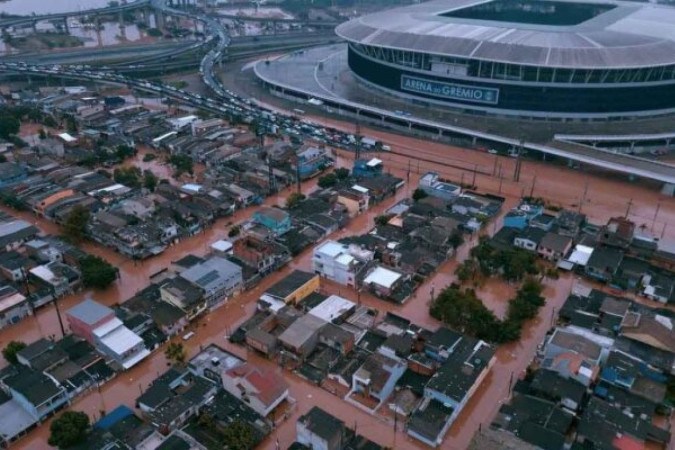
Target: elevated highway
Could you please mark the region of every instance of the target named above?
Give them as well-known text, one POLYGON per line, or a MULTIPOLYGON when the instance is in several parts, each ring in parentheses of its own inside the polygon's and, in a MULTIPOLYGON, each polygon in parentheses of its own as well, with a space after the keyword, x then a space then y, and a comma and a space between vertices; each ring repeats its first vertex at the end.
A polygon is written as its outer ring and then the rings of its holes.
POLYGON ((80 17, 94 15, 99 15, 116 14, 127 11, 146 7, 150 5, 151 0, 134 0, 127 3, 108 7, 58 13, 30 16, 23 16, 0 19, 0 29, 15 26, 33 23, 37 21, 42 21, 61 20, 70 17, 80 17))

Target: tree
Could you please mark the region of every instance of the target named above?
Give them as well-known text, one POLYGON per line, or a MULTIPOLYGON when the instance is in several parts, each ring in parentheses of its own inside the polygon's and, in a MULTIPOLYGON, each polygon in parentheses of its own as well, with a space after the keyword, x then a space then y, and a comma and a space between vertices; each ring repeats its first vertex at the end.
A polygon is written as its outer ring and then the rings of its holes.
POLYGON ((337 176, 333 173, 330 173, 323 176, 318 179, 318 186, 325 189, 333 186, 337 184, 338 180, 337 176))
POLYGON ((158 179, 154 174, 153 172, 149 170, 145 170, 143 174, 143 186, 147 189, 152 192, 154 191, 158 183, 158 179))
POLYGON ((474 260, 466 259, 459 265, 455 271, 455 273, 461 282, 465 282, 473 279, 476 277, 478 270, 477 264, 474 260))
POLYGON ((113 177, 116 182, 124 185, 131 188, 137 188, 141 186, 141 172, 139 168, 135 167, 123 167, 119 168, 116 168, 113 173, 113 177))
POLYGON ((464 243, 464 239, 462 233, 458 231, 454 231, 449 238, 448 243, 454 248, 452 249, 456 249, 464 243))
POLYGON ((2 351, 3 356, 8 363, 13 364, 17 364, 18 362, 17 357, 17 353, 23 349, 27 346, 24 342, 20 341, 10 341, 7 345, 2 351))
POLYGON ((148 36, 153 37, 160 37, 162 36, 162 32, 159 29, 155 28, 151 28, 147 30, 147 32, 148 36))
POLYGON ((174 167, 174 177, 178 177, 184 173, 189 173, 191 176, 193 173, 193 161, 189 156, 185 155, 178 154, 170 156, 169 161, 174 167))
POLYGON ((118 275, 118 269, 100 257, 93 255, 87 255, 79 260, 79 265, 82 276, 83 286, 98 289, 105 289, 117 279, 118 275))
POLYGON ((73 242, 79 242, 86 236, 86 227, 90 217, 90 211, 85 207, 81 205, 75 205, 66 218, 63 227, 64 234, 67 239, 73 242))
POLYGON ((254 429, 248 424, 240 420, 236 420, 225 427, 222 431, 222 442, 227 450, 250 450, 256 447, 258 440, 254 429))
POLYGON ((47 135, 44 129, 40 129, 38 133, 39 139, 42 140, 46 139, 47 137, 47 135))
POLYGON ((89 418, 84 412, 78 411, 66 411, 59 417, 52 422, 50 426, 50 436, 48 440, 48 444, 59 448, 65 448, 72 447, 83 442, 90 425, 89 418))
POLYGON ((293 192, 287 197, 285 205, 287 209, 292 209, 295 207, 307 197, 303 194, 298 192, 293 192))
POLYGON ((374 220, 375 224, 380 226, 384 226, 388 224, 392 216, 387 214, 381 214, 383 215, 376 216, 374 220))
POLYGON ((128 145, 122 144, 121 144, 116 147, 115 154, 118 159, 122 161, 129 157, 134 156, 137 152, 135 148, 128 145))
POLYGON ((11 115, 7 114, 2 114, 4 115, 0 115, 0 138, 6 139, 13 135, 17 134, 19 132, 21 123, 19 119, 11 115))
POLYGON ((428 195, 425 191, 419 188, 418 188, 413 192, 412 197, 414 201, 418 201, 422 199, 427 197, 428 195))
POLYGON ((171 361, 175 364, 184 364, 186 357, 185 349, 181 343, 170 342, 165 351, 165 355, 167 359, 171 361))
POLYGON ((240 234, 241 228, 239 225, 233 225, 228 232, 228 237, 232 237, 231 238, 238 236, 240 234))
POLYGON ((64 118, 65 121, 66 131, 71 134, 74 134, 78 132, 78 127, 76 119, 71 115, 66 115, 64 118))
POLYGON ((349 169, 345 168, 336 168, 334 172, 337 179, 341 181, 346 179, 349 177, 350 173, 349 169))

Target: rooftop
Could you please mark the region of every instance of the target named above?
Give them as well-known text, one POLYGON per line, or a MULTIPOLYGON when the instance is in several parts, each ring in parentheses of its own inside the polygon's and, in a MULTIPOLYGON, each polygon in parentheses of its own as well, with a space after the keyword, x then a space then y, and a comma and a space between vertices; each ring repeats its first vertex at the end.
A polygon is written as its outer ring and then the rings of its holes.
POLYGON ((355 308, 356 304, 353 302, 336 295, 332 295, 318 305, 311 309, 308 313, 327 322, 331 322, 341 317, 350 311, 355 308))
POLYGON ((68 310, 67 314, 88 325, 93 325, 108 316, 114 314, 113 310, 91 299, 87 299, 74 307, 68 310))
POLYGON ((218 371, 225 370, 235 367, 244 363, 244 360, 214 344, 211 344, 189 361, 189 367, 192 372, 200 376, 204 376, 205 369, 218 371))
POLYGON ((675 63, 675 37, 671 32, 671 24, 675 22, 675 8, 664 5, 611 1, 580 3, 561 1, 526 0, 508 3, 508 9, 504 0, 479 3, 474 0, 436 0, 407 7, 397 8, 360 17, 338 26, 335 32, 346 40, 376 46, 482 60, 550 67, 587 68, 624 68, 657 66, 675 63))
POLYGON ((376 268, 369 273, 366 277, 363 282, 365 284, 376 284, 384 287, 389 289, 403 276, 399 273, 381 266, 377 266, 376 268))
POLYGON ((285 298, 307 283, 311 280, 319 276, 315 274, 298 270, 295 270, 281 280, 268 288, 265 293, 274 297, 281 298, 285 298))

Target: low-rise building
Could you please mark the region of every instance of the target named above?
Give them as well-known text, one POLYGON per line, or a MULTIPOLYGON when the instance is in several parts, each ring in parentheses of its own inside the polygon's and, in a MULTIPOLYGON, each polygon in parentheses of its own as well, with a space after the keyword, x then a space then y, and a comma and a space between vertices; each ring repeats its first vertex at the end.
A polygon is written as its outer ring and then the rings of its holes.
POLYGON ((280 236, 287 232, 291 229, 292 224, 290 215, 285 211, 279 208, 271 207, 262 207, 253 214, 253 220, 257 223, 262 225, 267 228, 276 236, 280 236))
POLYGON ((69 401, 66 389, 60 386, 50 377, 41 372, 25 368, 20 368, 14 371, 10 376, 3 378, 0 382, 13 399, 20 404, 23 409, 36 421, 40 421, 64 407, 69 401))
POLYGON ((8 285, 0 285, 0 329, 12 324, 15 324, 25 317, 32 314, 32 308, 27 298, 13 287, 8 285))
POLYGON ((373 260, 374 256, 374 252, 363 249, 357 245, 347 245, 328 240, 324 242, 313 250, 312 267, 314 272, 324 277, 341 284, 349 286, 356 287, 358 275, 366 267, 366 263, 373 260))
POLYGON ((405 276, 402 274, 393 270, 377 264, 363 279, 363 285, 370 289, 379 296, 386 298, 391 297, 399 285, 405 280, 405 276))
POLYGON ((318 290, 320 285, 320 279, 317 274, 305 272, 299 270, 295 270, 281 280, 268 288, 263 295, 265 295, 288 304, 296 304, 301 301, 312 293, 318 290))
POLYGON ((429 195, 435 197, 447 200, 453 200, 461 194, 462 190, 461 186, 448 183, 442 180, 436 172, 428 172, 420 178, 419 187, 421 189, 429 195))
POLYGON ((570 251, 572 247, 573 241, 571 237, 548 231, 542 238, 537 249, 539 256, 550 261, 558 261, 564 258, 570 251))
POLYGON ((265 418, 278 406, 289 397, 289 387, 283 377, 271 371, 260 368, 248 363, 243 364, 223 371, 222 374, 223 386, 226 391, 245 402, 255 411, 265 418))
POLYGON ((402 359, 392 356, 387 356, 378 352, 372 354, 367 357, 364 363, 352 376, 352 391, 356 393, 360 393, 367 397, 372 397, 378 401, 378 406, 387 400, 393 392, 397 381, 404 373, 406 369, 406 363, 402 359))
POLYGON ((243 286, 242 268, 230 261, 221 257, 213 256, 208 259, 182 272, 179 277, 184 278, 198 287, 204 292, 204 298, 208 307, 213 309, 221 304, 227 299, 241 290, 243 286))

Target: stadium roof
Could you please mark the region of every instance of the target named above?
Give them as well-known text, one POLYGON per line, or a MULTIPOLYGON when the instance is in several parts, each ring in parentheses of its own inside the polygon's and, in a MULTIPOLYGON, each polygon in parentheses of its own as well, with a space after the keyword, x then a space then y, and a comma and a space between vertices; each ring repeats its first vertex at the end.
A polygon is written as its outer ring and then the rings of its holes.
MULTIPOLYGON (((675 64, 675 7, 654 4, 613 1, 586 1, 582 4, 601 5, 616 5, 573 25, 559 25, 510 22, 469 18, 477 14, 456 14, 464 17, 449 17, 453 12, 489 2, 473 0, 433 0, 428 2, 363 16, 338 26, 335 32, 341 37, 352 42, 395 49, 507 63, 547 67, 570 68, 637 68, 675 64)), ((549 4, 578 3, 562 0, 549 4)), ((548 0, 539 0, 540 5, 548 0)))

